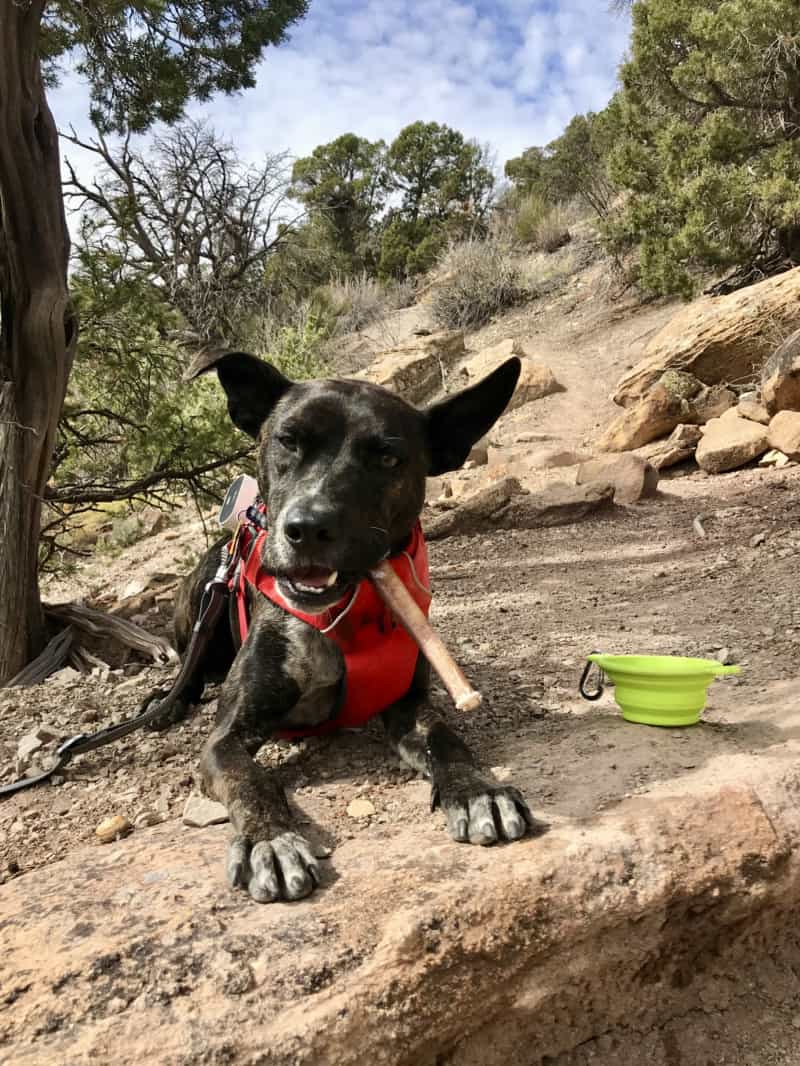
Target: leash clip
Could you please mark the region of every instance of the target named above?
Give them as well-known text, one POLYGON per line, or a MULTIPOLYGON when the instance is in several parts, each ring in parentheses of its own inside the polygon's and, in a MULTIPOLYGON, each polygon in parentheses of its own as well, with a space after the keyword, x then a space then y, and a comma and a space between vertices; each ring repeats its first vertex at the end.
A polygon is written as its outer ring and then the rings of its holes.
MULTIPOLYGON (((602 668, 597 664, 592 661, 588 660, 582 674, 579 684, 579 691, 582 697, 588 701, 594 702, 600 699, 604 692, 604 688, 606 677, 602 668), (593 667, 596 667, 598 673, 595 691, 587 691, 587 683, 593 667)), ((598 651, 594 651, 590 654, 600 654, 598 651)))

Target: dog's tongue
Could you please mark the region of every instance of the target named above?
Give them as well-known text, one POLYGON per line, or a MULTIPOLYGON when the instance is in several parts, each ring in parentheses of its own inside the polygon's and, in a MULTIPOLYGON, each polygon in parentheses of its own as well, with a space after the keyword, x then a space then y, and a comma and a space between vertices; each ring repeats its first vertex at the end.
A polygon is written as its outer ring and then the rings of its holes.
POLYGON ((317 588, 322 589, 330 587, 335 583, 337 576, 337 572, 328 568, 320 567, 310 567, 296 571, 291 575, 294 582, 308 588, 317 588))

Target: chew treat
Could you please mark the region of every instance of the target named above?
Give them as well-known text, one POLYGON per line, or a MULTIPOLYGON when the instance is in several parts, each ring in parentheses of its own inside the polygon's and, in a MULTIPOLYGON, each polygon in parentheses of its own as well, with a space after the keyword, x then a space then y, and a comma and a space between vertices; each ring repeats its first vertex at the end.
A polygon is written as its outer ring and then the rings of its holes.
POLYGON ((482 700, 481 694, 474 690, 425 616, 413 599, 401 580, 388 562, 383 562, 370 571, 370 577, 384 602, 413 638, 440 678, 454 702, 456 709, 460 711, 471 711, 477 708, 482 700))

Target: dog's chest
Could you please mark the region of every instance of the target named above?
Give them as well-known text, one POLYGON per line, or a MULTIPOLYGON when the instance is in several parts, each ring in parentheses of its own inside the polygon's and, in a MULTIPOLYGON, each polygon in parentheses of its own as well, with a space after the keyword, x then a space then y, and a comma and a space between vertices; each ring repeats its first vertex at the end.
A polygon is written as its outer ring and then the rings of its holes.
POLYGON ((287 645, 284 669, 300 689, 300 697, 282 724, 287 730, 305 728, 320 725, 330 720, 338 705, 345 672, 344 658, 338 646, 307 624, 288 615, 285 621, 287 645))

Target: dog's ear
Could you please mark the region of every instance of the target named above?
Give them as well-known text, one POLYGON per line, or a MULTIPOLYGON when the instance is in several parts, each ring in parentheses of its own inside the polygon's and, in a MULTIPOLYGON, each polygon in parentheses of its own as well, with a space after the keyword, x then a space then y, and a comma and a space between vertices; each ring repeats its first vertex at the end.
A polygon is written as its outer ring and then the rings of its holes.
POLYGON ((473 445, 484 436, 501 415, 512 397, 521 369, 521 361, 513 356, 480 382, 429 408, 426 413, 428 442, 431 458, 429 476, 434 476, 459 468, 466 460, 473 445))
POLYGON ((215 370, 227 397, 229 414, 235 425, 253 438, 257 437, 264 422, 278 401, 293 384, 270 364, 247 353, 235 351, 202 354, 190 367, 184 376, 186 380, 191 380, 208 371, 215 370))

